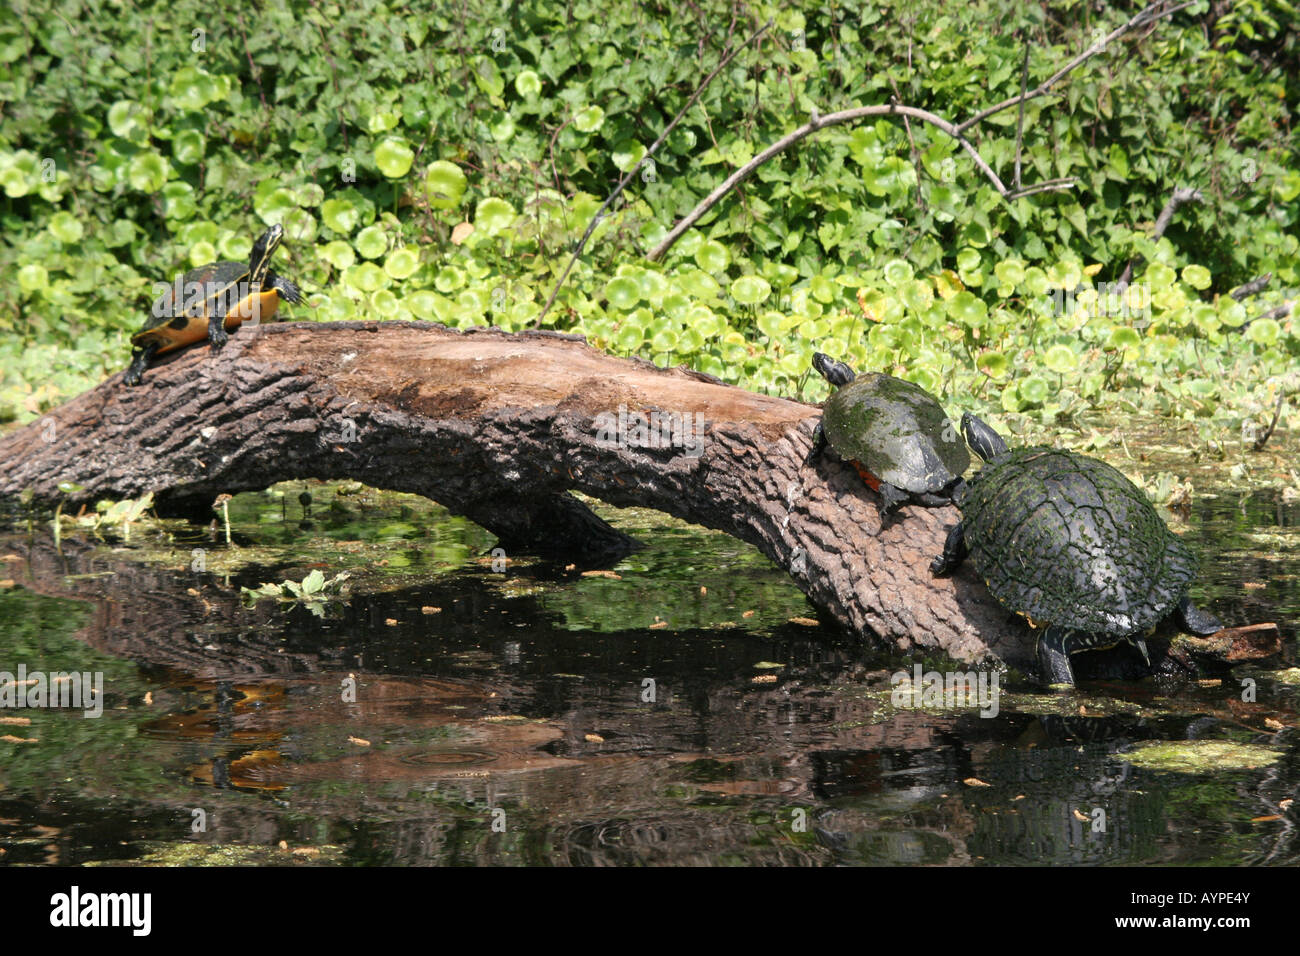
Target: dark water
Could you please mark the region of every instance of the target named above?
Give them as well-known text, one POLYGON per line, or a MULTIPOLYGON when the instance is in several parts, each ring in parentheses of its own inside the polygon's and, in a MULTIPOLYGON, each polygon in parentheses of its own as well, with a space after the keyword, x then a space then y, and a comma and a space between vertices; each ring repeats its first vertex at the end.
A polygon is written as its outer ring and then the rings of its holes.
POLYGON ((107 702, 96 720, 67 709, 0 710, 0 844, 0 863, 599 864, 1298 864, 1299 684, 1288 683, 1300 610, 1300 507, 1273 494, 1203 501, 1185 537, 1206 561, 1195 597, 1229 624, 1278 621, 1288 642, 1285 656, 1200 681, 1085 682, 1075 695, 1051 695, 1008 677, 994 717, 962 702, 915 708, 892 700, 890 674, 913 667, 816 625, 805 598, 757 553, 727 537, 638 512, 606 512, 647 546, 599 575, 520 557, 493 570, 491 535, 418 500, 316 485, 309 519, 291 486, 286 496, 242 495, 231 505, 233 548, 218 529, 88 533, 68 530, 58 547, 43 530, 9 532, 0 544, 0 670, 103 672, 107 702), (238 588, 303 577, 315 567, 328 578, 346 569, 352 593, 309 606, 265 600, 243 607, 238 588))

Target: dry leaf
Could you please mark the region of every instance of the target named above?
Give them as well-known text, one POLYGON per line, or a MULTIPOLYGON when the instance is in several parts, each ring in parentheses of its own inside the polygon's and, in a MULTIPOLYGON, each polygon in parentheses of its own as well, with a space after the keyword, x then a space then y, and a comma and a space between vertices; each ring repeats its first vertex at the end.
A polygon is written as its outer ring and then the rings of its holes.
POLYGON ((385 620, 386 626, 393 627, 398 625, 398 620, 393 618, 388 618, 385 620))
POLYGON ((820 626, 820 622, 814 619, 803 617, 793 617, 787 620, 789 623, 815 627, 820 626))
POLYGON ((747 619, 753 617, 755 612, 752 610, 747 610, 742 613, 742 618, 747 619))
POLYGON ((354 745, 368 747, 371 745, 369 740, 352 736, 348 736, 348 741, 354 745))
POLYGON ((1252 818, 1250 822, 1254 823, 1265 822, 1271 822, 1281 820, 1283 816, 1276 814, 1268 815, 1252 818))
POLYGON ((594 733, 587 733, 584 737, 585 741, 591 743, 602 743, 606 740, 601 736, 594 733))
POLYGON ((451 234, 451 240, 453 244, 460 245, 475 231, 474 225, 467 221, 463 221, 454 227, 451 234))
POLYGON ((24 717, 0 717, 0 725, 8 725, 27 726, 31 724, 31 719, 24 717))
POLYGON ((433 606, 422 606, 421 609, 422 614, 427 615, 433 615, 441 612, 442 608, 433 606))
POLYGON ((963 780, 963 783, 968 786, 975 787, 990 787, 991 785, 975 777, 970 777, 963 780))
POLYGON ((1081 822, 1087 822, 1090 820, 1089 816, 1085 814, 1077 809, 1073 809, 1072 812, 1074 817, 1081 822))
POLYGON ((764 674, 762 675, 757 675, 751 678, 751 683, 758 684, 775 683, 778 679, 776 675, 772 674, 764 674))
POLYGON ((602 577, 617 580, 622 580, 621 576, 615 572, 610 570, 590 570, 582 572, 582 576, 587 577, 602 577))

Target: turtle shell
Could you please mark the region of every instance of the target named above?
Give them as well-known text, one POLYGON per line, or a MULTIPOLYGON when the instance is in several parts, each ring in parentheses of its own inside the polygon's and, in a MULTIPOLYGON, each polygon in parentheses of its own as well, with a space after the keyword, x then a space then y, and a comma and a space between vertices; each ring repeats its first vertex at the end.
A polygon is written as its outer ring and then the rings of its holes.
POLYGON ((915 384, 882 373, 864 373, 835 391, 824 404, 822 425, 831 448, 842 458, 853 460, 880 480, 912 493, 939 492, 961 476, 970 465, 970 456, 964 441, 934 396, 915 384))
MULTIPOLYGON (((175 300, 176 286, 170 285, 150 313, 141 329, 132 336, 131 343, 138 348, 157 343, 160 353, 206 339, 208 319, 214 305, 219 303, 228 308, 231 304, 227 300, 239 283, 247 279, 250 270, 247 262, 223 261, 202 266, 187 272, 181 279, 181 299, 179 303, 175 300)), ((238 314, 230 314, 225 324, 227 331, 232 331, 242 323, 238 314)))
POLYGON ((1060 626, 1090 632, 1092 637, 1074 648, 1096 647, 1145 632, 1173 611, 1197 573, 1198 561, 1182 541, 1170 531, 1142 491, 1110 464, 1083 455, 1042 447, 1013 450, 985 467, 968 485, 961 503, 965 539, 972 563, 999 602, 1040 626, 1060 626))

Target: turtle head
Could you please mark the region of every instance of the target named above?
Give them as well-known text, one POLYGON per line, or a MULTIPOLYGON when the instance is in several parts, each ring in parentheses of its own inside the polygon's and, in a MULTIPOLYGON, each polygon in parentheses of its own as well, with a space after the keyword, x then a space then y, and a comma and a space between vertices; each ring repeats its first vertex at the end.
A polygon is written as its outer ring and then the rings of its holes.
POLYGON ((969 446, 983 461, 988 462, 1007 454, 1009 450, 1007 443, 992 427, 970 412, 964 412, 961 422, 961 431, 969 446))
POLYGON ((284 230, 280 224, 275 224, 266 230, 254 243, 250 254, 249 269, 249 285, 255 289, 260 287, 269 269, 270 260, 283 238, 284 230))
POLYGON ((832 385, 838 387, 851 383, 856 377, 852 368, 846 364, 835 360, 820 352, 814 352, 812 363, 814 369, 832 385))

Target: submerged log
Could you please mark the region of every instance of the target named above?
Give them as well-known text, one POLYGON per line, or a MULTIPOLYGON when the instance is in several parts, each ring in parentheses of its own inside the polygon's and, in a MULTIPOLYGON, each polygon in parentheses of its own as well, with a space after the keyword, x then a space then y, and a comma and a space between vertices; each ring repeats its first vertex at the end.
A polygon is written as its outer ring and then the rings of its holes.
POLYGON ((933 579, 927 567, 958 515, 955 509, 904 506, 882 523, 877 499, 852 468, 829 456, 804 466, 819 412, 813 405, 749 392, 684 368, 668 369, 600 353, 576 337, 542 332, 458 331, 420 322, 277 323, 242 330, 217 354, 202 346, 163 358, 135 389, 122 386, 120 373, 22 429, 0 437, 0 497, 30 490, 37 502, 84 502, 154 493, 160 510, 190 510, 210 518, 213 498, 295 479, 356 479, 372 486, 423 495, 496 533, 505 549, 598 558, 626 552, 634 543, 591 511, 572 491, 618 506, 645 506, 730 534, 755 546, 784 569, 828 619, 898 650, 940 653, 968 663, 992 656, 1021 667, 1034 660, 1030 630, 997 604, 967 564, 951 578, 933 579), (83 486, 71 496, 58 491, 64 481, 83 486))

